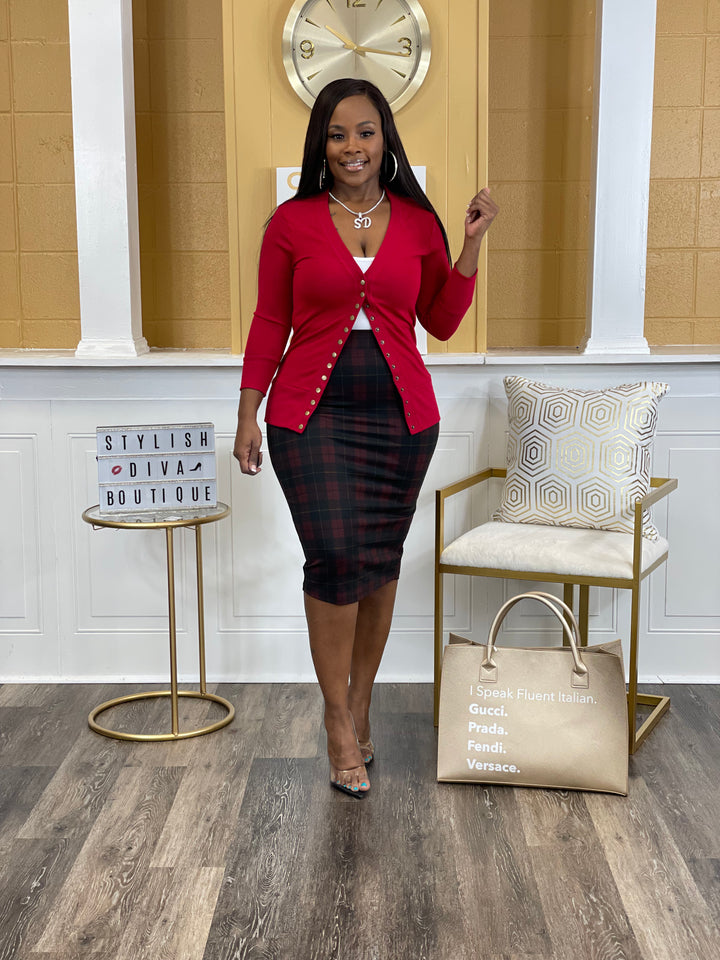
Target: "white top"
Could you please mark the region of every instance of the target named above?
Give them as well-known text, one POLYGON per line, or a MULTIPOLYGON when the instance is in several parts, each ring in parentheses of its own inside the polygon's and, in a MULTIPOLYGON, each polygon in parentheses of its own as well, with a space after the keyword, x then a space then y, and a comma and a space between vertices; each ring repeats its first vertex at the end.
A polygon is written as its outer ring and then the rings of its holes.
MULTIPOLYGON (((371 330, 371 325, 367 316, 362 306, 353 325, 352 330, 371 330)), ((364 273, 370 266, 373 263, 374 257, 354 257, 355 261, 364 273)))

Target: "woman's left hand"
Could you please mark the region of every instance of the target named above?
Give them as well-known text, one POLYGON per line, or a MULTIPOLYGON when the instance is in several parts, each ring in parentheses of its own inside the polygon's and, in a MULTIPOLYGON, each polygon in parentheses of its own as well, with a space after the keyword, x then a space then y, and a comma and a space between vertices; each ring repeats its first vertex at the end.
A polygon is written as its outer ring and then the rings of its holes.
POLYGON ((482 239, 492 223, 499 210, 497 206, 491 198, 489 188, 485 187, 468 203, 464 225, 466 238, 477 241, 482 239))
POLYGON ((456 266, 461 274, 470 278, 477 271, 479 254, 483 237, 489 228, 498 212, 499 208, 490 197, 490 190, 486 187, 476 194, 468 205, 464 223, 465 237, 461 254, 456 262, 456 266))

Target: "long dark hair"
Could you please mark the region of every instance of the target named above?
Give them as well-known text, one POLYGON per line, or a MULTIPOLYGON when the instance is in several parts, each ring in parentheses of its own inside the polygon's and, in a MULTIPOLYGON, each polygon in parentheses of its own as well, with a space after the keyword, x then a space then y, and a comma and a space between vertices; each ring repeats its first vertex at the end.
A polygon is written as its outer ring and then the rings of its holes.
POLYGON ((417 181, 413 173, 398 132, 390 106, 381 91, 372 83, 362 79, 347 78, 333 81, 322 89, 312 108, 305 139, 301 174, 298 188, 294 199, 306 199, 333 187, 333 177, 328 169, 321 184, 321 176, 326 155, 328 129, 331 117, 340 101, 352 96, 366 96, 380 114, 384 144, 384 155, 380 175, 381 186, 388 187, 394 193, 411 199, 434 215, 441 231, 449 262, 451 258, 446 231, 436 211, 417 181), (395 165, 388 153, 393 153, 397 161, 397 174, 393 176, 395 165))

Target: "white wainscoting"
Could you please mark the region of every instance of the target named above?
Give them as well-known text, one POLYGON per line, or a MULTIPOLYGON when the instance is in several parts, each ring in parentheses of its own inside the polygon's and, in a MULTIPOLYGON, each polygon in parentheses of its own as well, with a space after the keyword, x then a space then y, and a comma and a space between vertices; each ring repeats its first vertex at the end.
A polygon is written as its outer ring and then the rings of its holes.
MULTIPOLYGON (((260 477, 242 477, 231 456, 240 369, 237 358, 194 364, 188 359, 151 361, 110 367, 64 360, 0 365, 0 494, 3 510, 0 555, 0 679, 5 681, 164 680, 168 671, 165 539, 161 531, 94 530, 80 519, 83 509, 97 501, 95 429, 98 424, 212 421, 216 429, 219 498, 231 504, 231 517, 203 529, 208 675, 215 680, 292 681, 313 678, 302 605, 302 554, 268 457, 260 477)), ((446 356, 429 360, 442 413, 441 435, 407 543, 393 626, 380 680, 429 681, 432 669, 434 490, 487 465, 503 466, 506 418, 502 377, 513 372, 567 386, 605 386, 642 378, 669 381, 672 392, 662 401, 653 473, 679 478, 679 489, 655 511, 655 520, 672 545, 668 564, 652 575, 643 592, 640 673, 647 680, 720 682, 720 360, 656 357, 627 360, 524 357, 465 360, 446 356)), ((504 598, 525 588, 523 583, 446 577, 446 629, 484 641, 491 618, 504 598)), ((175 533, 179 663, 182 677, 197 677, 194 540, 189 531, 175 533)), ((590 626, 594 642, 628 635, 629 598, 626 592, 591 591, 590 626)), ((451 538, 486 517, 501 489, 497 481, 454 498, 449 505, 445 534, 451 538)), ((518 643, 557 639, 551 616, 522 604, 508 618, 503 642, 518 643)))

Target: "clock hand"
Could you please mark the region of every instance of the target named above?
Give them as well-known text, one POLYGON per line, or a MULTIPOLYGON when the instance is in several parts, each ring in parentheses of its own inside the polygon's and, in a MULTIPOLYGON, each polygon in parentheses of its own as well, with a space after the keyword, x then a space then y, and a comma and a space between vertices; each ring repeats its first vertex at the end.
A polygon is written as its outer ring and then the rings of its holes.
POLYGON ((355 52, 362 54, 369 53, 388 55, 392 56, 407 57, 411 55, 410 53, 383 50, 381 49, 355 45, 355 52))
POLYGON ((407 57, 411 55, 410 53, 383 50, 378 48, 373 48, 355 44, 352 40, 341 34, 328 25, 325 25, 325 29, 332 33, 335 37, 341 41, 346 48, 353 51, 362 56, 366 53, 370 53, 403 57, 407 57))
POLYGON ((346 48, 364 55, 364 50, 360 48, 351 40, 338 32, 328 25, 325 25, 325 29, 332 33, 335 37, 341 41, 346 48))

